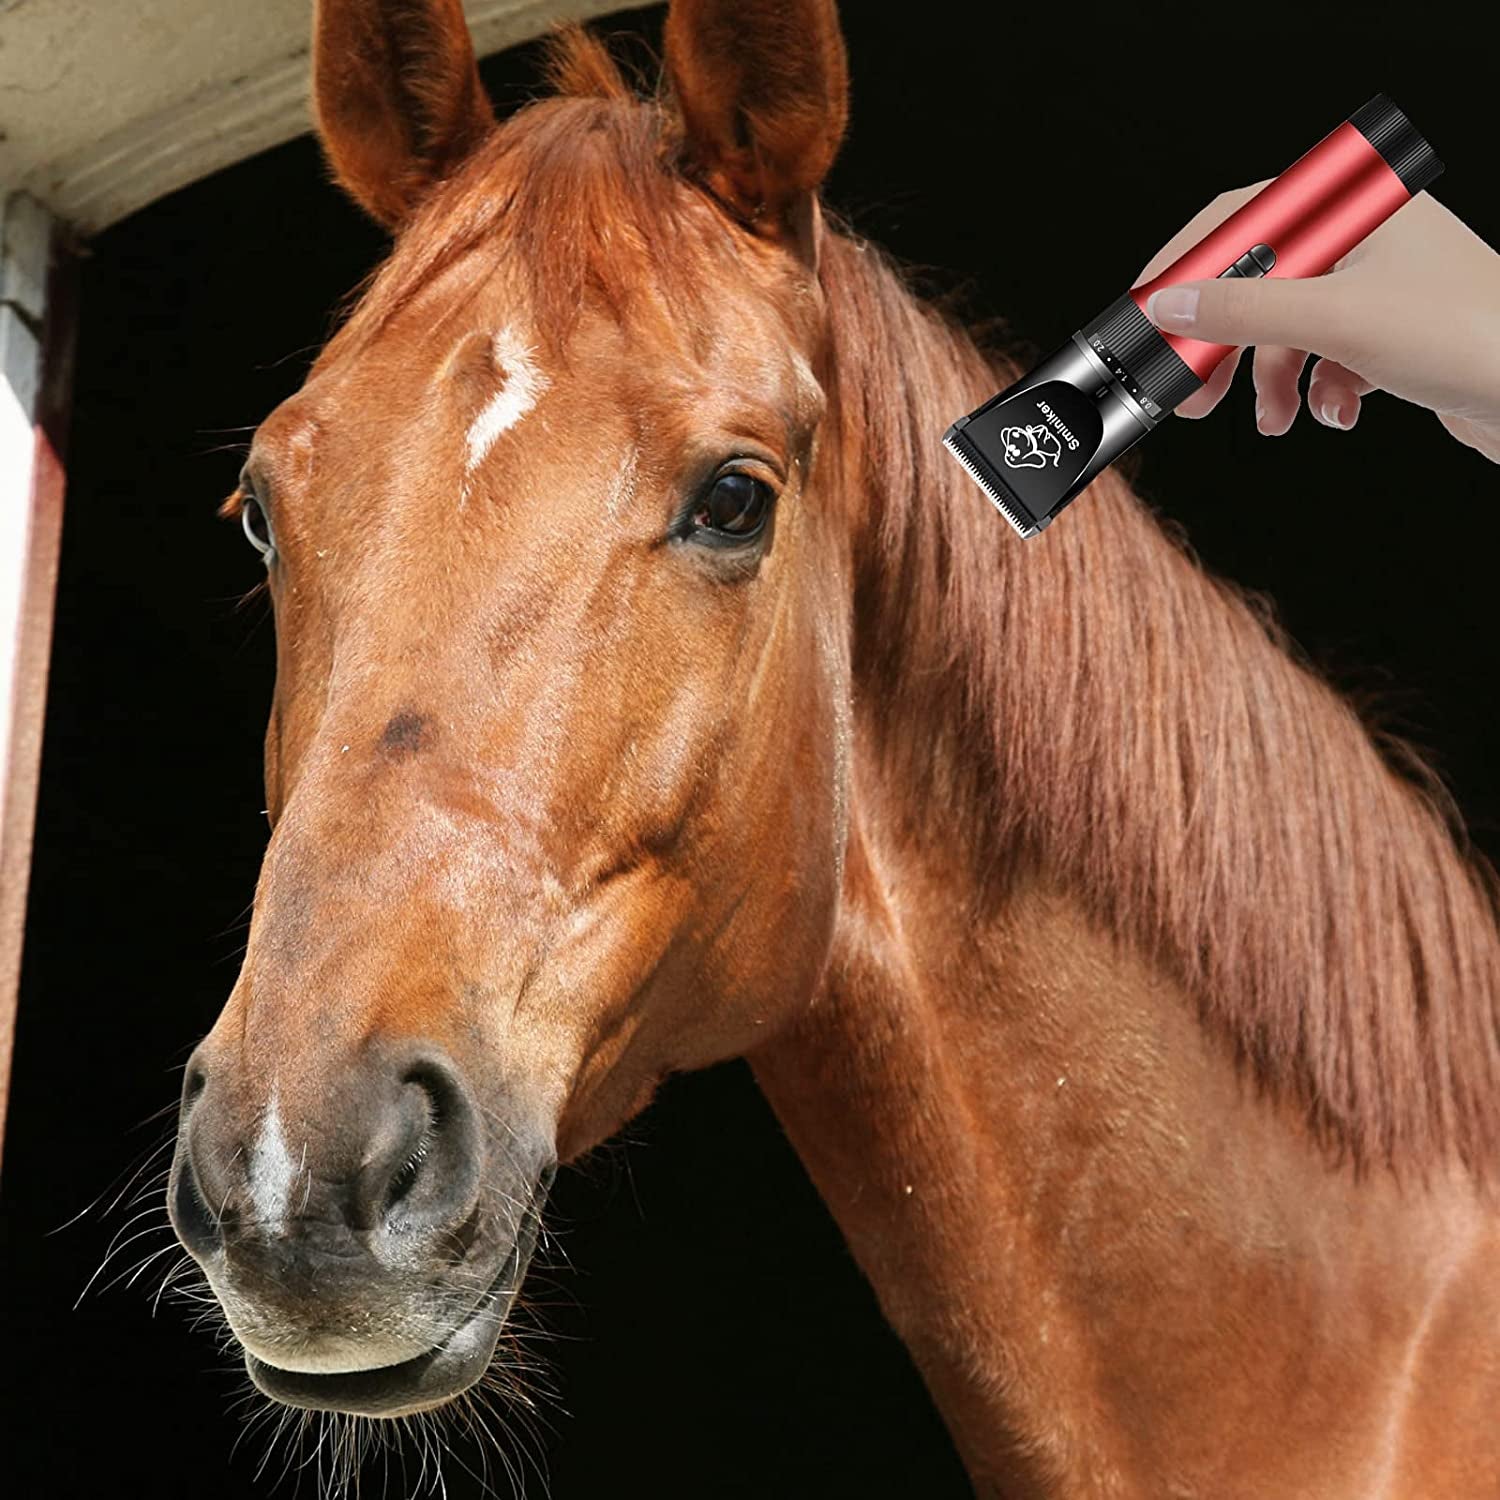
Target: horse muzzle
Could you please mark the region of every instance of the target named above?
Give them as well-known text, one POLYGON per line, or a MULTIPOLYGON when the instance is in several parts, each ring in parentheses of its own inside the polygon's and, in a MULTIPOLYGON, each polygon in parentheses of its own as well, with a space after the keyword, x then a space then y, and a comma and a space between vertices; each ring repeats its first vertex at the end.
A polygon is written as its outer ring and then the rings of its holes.
POLYGON ((265 1394, 289 1406, 320 1410, 335 1410, 363 1416, 398 1416, 432 1408, 452 1399, 478 1382, 491 1362, 498 1339, 526 1271, 539 1232, 541 1209, 556 1169, 548 1167, 539 1178, 508 1256, 485 1292, 451 1332, 428 1351, 398 1363, 336 1373, 315 1373, 285 1369, 246 1351, 246 1367, 253 1381, 265 1394))
POLYGON ((374 1416, 400 1416, 439 1405, 477 1383, 487 1368, 536 1244, 541 1214, 556 1169, 552 1135, 524 1109, 483 1110, 453 1061, 430 1046, 372 1050, 328 1071, 321 1086, 284 1091, 274 1080, 266 1097, 252 1107, 241 1071, 212 1056, 212 1039, 190 1061, 168 1195, 176 1234, 205 1273, 242 1347, 251 1379, 267 1395, 292 1406, 374 1416))

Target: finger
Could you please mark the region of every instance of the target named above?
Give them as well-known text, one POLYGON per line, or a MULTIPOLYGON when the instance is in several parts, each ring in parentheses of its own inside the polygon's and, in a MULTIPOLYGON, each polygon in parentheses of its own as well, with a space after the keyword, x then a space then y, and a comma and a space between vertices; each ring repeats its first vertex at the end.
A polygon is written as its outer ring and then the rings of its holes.
POLYGON ((1349 359, 1352 352, 1351 332, 1357 321, 1346 313, 1343 283, 1345 273, 1333 273, 1316 278, 1222 278, 1165 287, 1152 294, 1146 305, 1147 316, 1165 332, 1231 345, 1266 344, 1312 351, 1338 359, 1349 359))
POLYGON ((1263 181, 1247 187, 1228 191, 1221 194, 1197 213, 1191 221, 1161 249, 1144 268, 1133 284, 1137 285, 1154 279, 1190 248, 1258 193, 1267 183, 1263 181))
POLYGON ((1278 436, 1289 430, 1300 408, 1299 379, 1309 357, 1305 349, 1263 344, 1256 347, 1253 365, 1253 377, 1256 394, 1256 424, 1263 434, 1278 436))
POLYGON ((1371 383, 1335 360, 1319 359, 1314 366, 1309 381, 1307 404, 1312 415, 1325 425, 1341 430, 1351 429, 1359 417, 1362 397, 1376 387, 1371 383))
POLYGON ((1208 381, 1175 409, 1177 415, 1194 419, 1206 416, 1217 406, 1229 389, 1238 366, 1242 351, 1235 348, 1212 373, 1208 381))

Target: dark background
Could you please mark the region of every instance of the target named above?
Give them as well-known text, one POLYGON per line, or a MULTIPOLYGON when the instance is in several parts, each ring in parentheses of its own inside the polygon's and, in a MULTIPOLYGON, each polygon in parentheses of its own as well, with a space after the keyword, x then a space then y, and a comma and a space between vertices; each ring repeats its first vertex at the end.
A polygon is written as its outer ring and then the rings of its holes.
MULTIPOLYGON (((174 195, 97 238, 86 260, 69 494, 4 1193, 6 1471, 13 1495, 264 1495, 281 1460, 256 1482, 262 1435, 231 1456, 243 1377, 179 1306, 149 1304, 165 1255, 131 1287, 99 1288, 166 1240, 157 1196, 145 1220, 99 1209, 46 1238, 166 1134, 167 1118, 139 1123, 176 1099, 180 1066, 229 991, 263 840, 260 741, 273 673, 273 635, 263 604, 236 607, 260 564, 213 506, 233 486, 246 429, 299 384, 336 301, 380 256, 383 241, 326 182, 315 147, 304 138, 174 195), (75 1310, 74 1302, 120 1226, 133 1241, 75 1310)), ((852 132, 827 192, 832 203, 977 315, 1006 314, 1018 339, 1049 348, 1124 289, 1156 247, 1215 192, 1277 172, 1376 90, 1388 90, 1432 139, 1449 167, 1435 192, 1491 241, 1500 242, 1490 81, 1465 62, 1457 8, 1430 6, 1417 28, 1408 9, 1301 7, 1294 22, 1215 24, 1123 9, 845 5, 854 81, 852 132)), ((674 1082, 623 1144, 562 1179, 553 1200, 562 1244, 534 1297, 558 1397, 541 1436, 554 1495, 959 1496, 968 1491, 938 1417, 742 1065, 674 1082)), ((1139 486, 1187 529, 1208 565, 1274 595, 1299 642, 1344 685, 1383 696, 1398 726, 1434 752, 1483 848, 1500 855, 1494 550, 1500 471, 1448 439, 1431 416, 1373 396, 1355 434, 1328 432, 1303 415, 1285 439, 1255 435, 1246 373, 1213 420, 1172 423, 1142 450, 1139 486)), ((536 50, 522 47, 484 68, 502 110, 535 88, 536 50)), ((655 40, 661 15, 652 9, 609 23, 655 40)), ((449 1494, 474 1491, 450 1464, 449 1494)))

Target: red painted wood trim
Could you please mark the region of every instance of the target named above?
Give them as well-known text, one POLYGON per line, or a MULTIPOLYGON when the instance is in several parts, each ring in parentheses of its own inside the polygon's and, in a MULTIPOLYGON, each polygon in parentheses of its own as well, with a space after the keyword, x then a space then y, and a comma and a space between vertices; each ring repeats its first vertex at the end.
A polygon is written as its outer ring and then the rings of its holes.
POLYGON ((15 695, 8 757, 8 786, 4 804, 4 827, 0 829, 0 1148, 3 1144, 13 1053, 42 736, 65 487, 66 429, 70 413, 76 322, 76 257, 54 237, 48 280, 47 307, 41 347, 42 377, 34 426, 35 447, 30 497, 30 522, 17 645, 15 695))

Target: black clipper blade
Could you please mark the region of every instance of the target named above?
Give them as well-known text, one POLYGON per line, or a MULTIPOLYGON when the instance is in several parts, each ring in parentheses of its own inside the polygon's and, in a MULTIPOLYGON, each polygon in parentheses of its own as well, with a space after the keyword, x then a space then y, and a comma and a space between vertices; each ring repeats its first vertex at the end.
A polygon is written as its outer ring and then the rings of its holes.
POLYGON ((943 439, 944 444, 964 467, 997 509, 1024 539, 1032 537, 1040 528, 1037 518, 1032 516, 1018 496, 1006 486, 978 448, 967 441, 962 433, 962 421, 949 428, 943 439))

